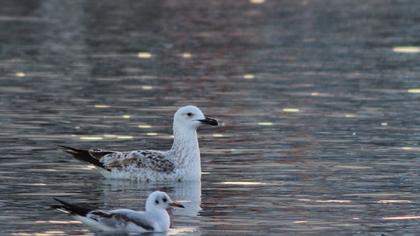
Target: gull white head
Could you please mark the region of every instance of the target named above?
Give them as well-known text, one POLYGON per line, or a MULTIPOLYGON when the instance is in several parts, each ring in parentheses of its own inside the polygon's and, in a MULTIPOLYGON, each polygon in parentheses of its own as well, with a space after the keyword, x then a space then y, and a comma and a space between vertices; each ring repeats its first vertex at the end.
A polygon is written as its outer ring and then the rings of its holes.
POLYGON ((145 206, 146 211, 152 211, 157 209, 161 209, 166 210, 173 207, 184 208, 182 204, 172 201, 170 197, 169 197, 167 193, 159 191, 155 191, 148 196, 146 203, 146 208, 145 206))
POLYGON ((213 126, 217 126, 218 124, 217 120, 210 118, 205 116, 201 110, 197 107, 196 106, 188 105, 189 106, 185 106, 178 109, 174 116, 174 128, 188 129, 195 130, 200 126, 203 124, 211 125, 213 126))

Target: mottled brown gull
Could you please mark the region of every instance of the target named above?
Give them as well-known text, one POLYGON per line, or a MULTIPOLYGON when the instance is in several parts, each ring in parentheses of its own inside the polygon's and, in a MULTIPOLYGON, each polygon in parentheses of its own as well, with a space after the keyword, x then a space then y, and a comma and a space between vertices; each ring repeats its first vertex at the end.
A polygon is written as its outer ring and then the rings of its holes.
POLYGON ((178 109, 174 116, 173 123, 173 129, 174 141, 171 149, 167 151, 151 150, 139 150, 124 152, 104 150, 95 148, 93 149, 85 150, 64 146, 62 146, 66 152, 72 154, 76 159, 87 162, 96 166, 101 173, 107 178, 122 179, 136 179, 140 181, 197 181, 201 179, 201 164, 200 153, 197 135, 197 129, 203 124, 218 126, 217 120, 205 116, 199 108, 189 105, 178 109))

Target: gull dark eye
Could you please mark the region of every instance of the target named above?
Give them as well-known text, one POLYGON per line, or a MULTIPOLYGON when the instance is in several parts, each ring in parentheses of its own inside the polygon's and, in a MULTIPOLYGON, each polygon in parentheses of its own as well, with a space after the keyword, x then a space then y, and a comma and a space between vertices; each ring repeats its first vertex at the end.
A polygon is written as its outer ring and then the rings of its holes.
POLYGON ((165 202, 166 204, 167 200, 166 198, 165 198, 163 198, 163 202, 165 202))
POLYGON ((193 117, 193 113, 189 112, 188 114, 187 112, 187 116, 191 117, 192 115, 193 117))
POLYGON ((155 200, 156 205, 159 204, 159 200, 155 200))

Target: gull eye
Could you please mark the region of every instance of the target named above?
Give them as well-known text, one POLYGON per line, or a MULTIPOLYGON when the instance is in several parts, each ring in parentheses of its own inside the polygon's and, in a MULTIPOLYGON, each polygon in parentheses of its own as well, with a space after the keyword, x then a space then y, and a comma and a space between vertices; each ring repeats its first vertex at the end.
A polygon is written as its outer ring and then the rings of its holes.
POLYGON ((188 114, 187 112, 187 116, 191 117, 192 115, 193 117, 193 113, 189 112, 188 114))
POLYGON ((159 200, 155 200, 156 205, 160 204, 159 203, 159 200))
POLYGON ((166 204, 167 200, 166 198, 165 198, 163 198, 163 202, 165 202, 166 204))

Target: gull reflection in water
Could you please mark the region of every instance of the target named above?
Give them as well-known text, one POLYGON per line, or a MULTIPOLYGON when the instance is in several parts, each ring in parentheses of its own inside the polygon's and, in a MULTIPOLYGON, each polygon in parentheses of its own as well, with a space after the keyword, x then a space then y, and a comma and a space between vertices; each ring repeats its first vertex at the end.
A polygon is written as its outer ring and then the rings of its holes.
MULTIPOLYGON (((165 236, 169 235, 168 232, 160 232, 162 233, 154 232, 148 232, 136 234, 131 234, 123 233, 117 234, 119 233, 111 233, 99 232, 94 234, 97 236, 112 236, 127 235, 134 236, 132 235, 145 236, 165 236)), ((173 235, 172 233, 171 235, 173 235)))
POLYGON ((104 179, 103 192, 103 199, 104 207, 115 207, 116 202, 127 208, 143 210, 144 206, 144 201, 147 197, 149 193, 157 190, 164 191, 173 199, 183 204, 186 208, 173 209, 173 215, 192 216, 197 216, 201 209, 201 181, 171 182, 166 182, 148 183, 136 181, 112 179, 104 179))

